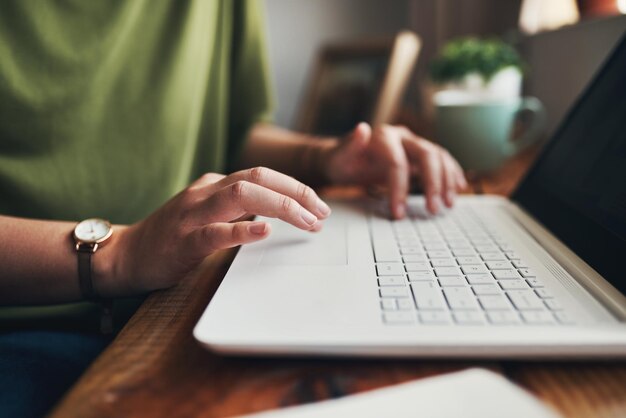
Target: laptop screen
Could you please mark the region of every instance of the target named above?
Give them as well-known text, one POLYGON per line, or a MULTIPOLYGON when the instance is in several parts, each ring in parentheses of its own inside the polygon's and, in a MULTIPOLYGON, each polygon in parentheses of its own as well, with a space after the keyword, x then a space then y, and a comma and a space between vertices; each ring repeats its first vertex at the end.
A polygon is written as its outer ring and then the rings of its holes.
MULTIPOLYGON (((593 81, 574 106, 527 176, 514 194, 513 199, 544 224, 547 228, 618 289, 626 295, 626 37, 625 35, 593 81)), ((554 77, 567 68, 554 69, 554 77)))

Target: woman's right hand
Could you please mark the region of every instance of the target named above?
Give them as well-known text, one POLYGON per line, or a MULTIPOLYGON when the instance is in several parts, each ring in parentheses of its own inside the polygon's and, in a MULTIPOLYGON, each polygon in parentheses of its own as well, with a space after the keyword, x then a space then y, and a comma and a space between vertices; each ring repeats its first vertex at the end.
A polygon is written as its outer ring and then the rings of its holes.
POLYGON ((126 227, 118 227, 108 248, 100 250, 94 260, 94 285, 101 295, 108 297, 142 293, 175 285, 207 256, 216 251, 264 239, 270 234, 270 225, 262 221, 239 221, 243 216, 258 215, 280 219, 303 230, 315 232, 321 229, 323 219, 330 215, 330 209, 311 188, 288 176, 264 167, 256 167, 226 176, 213 173, 206 174, 170 200, 150 216, 136 224, 126 227))

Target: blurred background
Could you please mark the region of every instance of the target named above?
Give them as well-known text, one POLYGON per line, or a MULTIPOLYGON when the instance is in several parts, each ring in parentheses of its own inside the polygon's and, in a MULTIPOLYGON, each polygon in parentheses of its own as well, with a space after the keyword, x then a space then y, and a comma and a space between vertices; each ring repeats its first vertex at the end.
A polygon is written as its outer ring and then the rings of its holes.
POLYGON ((626 0, 274 0, 265 0, 265 5, 273 83, 277 100, 276 121, 279 125, 294 128, 314 72, 317 53, 323 45, 390 37, 404 29, 412 30, 422 38, 422 49, 414 72, 404 94, 402 107, 405 113, 421 114, 425 111, 424 90, 428 80, 428 66, 442 46, 451 39, 469 35, 484 37, 497 36, 516 47, 529 67, 524 76, 523 94, 538 97, 546 107, 548 118, 545 131, 546 136, 552 132, 569 107, 626 29, 626 0))

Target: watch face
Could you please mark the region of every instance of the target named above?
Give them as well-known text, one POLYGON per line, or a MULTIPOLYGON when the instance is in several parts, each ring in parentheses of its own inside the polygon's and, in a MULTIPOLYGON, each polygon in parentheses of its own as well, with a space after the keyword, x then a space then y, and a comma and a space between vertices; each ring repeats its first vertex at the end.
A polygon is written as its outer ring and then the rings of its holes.
POLYGON ((111 226, 109 222, 105 220, 96 218, 88 219, 81 222, 77 225, 74 231, 74 235, 79 241, 90 243, 95 243, 103 241, 111 235, 111 226))

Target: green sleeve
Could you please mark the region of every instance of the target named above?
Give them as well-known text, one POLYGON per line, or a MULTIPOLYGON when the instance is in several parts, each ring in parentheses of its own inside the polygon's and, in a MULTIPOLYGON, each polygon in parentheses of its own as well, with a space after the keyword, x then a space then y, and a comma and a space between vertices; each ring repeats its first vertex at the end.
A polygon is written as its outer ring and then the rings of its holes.
POLYGON ((255 0, 242 0, 235 11, 232 56, 232 75, 230 89, 229 122, 228 169, 232 169, 238 158, 249 131, 253 125, 259 122, 271 122, 273 104, 270 79, 262 2, 255 0))

